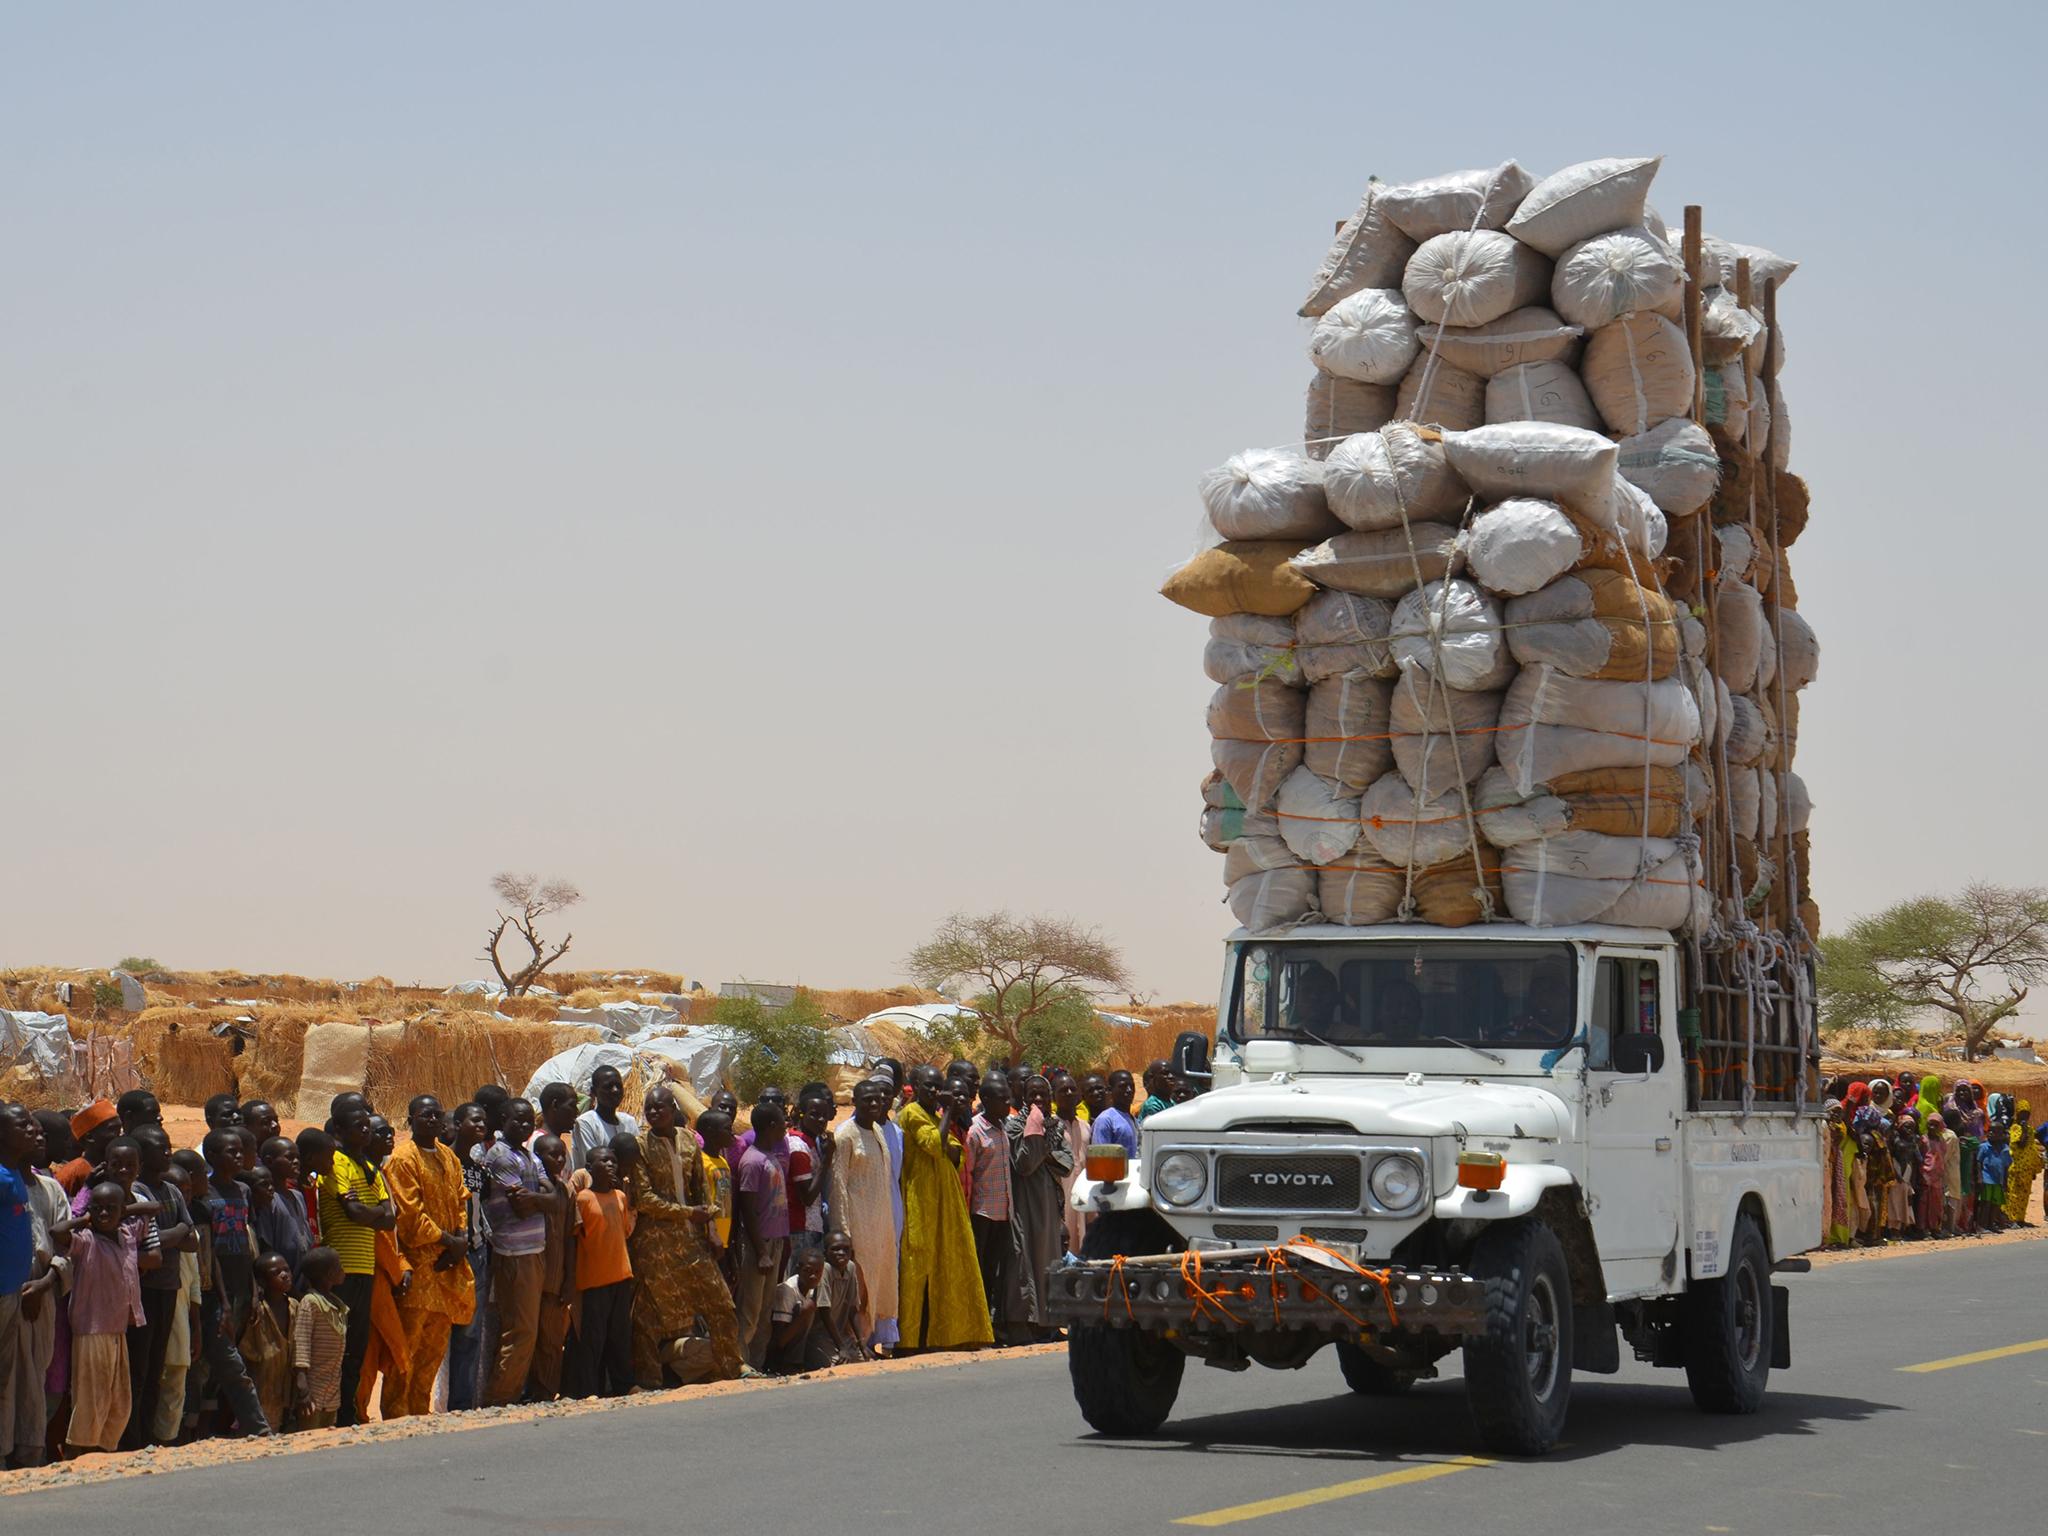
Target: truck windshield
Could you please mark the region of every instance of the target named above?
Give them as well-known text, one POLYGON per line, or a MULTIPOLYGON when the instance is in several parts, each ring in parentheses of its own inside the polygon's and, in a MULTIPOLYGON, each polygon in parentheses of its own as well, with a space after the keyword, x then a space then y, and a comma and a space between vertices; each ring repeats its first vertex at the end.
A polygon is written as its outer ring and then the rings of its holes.
POLYGON ((1575 956, 1569 943, 1386 940, 1354 942, 1251 943, 1240 946, 1230 1029, 1238 1042, 1259 1038, 1315 1039, 1349 1047, 1414 1047, 1449 1042, 1494 1047, 1551 1047, 1571 1037, 1576 1012, 1575 956))

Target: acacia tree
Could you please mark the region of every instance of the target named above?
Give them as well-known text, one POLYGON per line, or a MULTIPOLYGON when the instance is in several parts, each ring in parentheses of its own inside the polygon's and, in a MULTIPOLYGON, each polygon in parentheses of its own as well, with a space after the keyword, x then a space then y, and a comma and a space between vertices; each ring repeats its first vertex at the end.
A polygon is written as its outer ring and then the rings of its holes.
POLYGON ((1071 998, 1105 989, 1129 990, 1129 976, 1119 951, 1097 931, 1064 918, 1036 916, 1019 919, 1004 911, 982 915, 952 914, 930 940, 914 949, 904 962, 905 972, 920 985, 936 990, 952 989, 973 995, 961 1004, 976 1016, 985 1035, 1002 1047, 1012 1065, 1022 1060, 1025 1028, 1048 1011, 1071 1005, 1071 998))
POLYGON ((536 876, 499 872, 491 884, 503 904, 497 914, 497 922, 488 934, 482 958, 488 960, 509 996, 524 996, 540 976, 568 951, 574 934, 567 934, 551 949, 539 930, 540 921, 581 901, 581 891, 570 881, 554 877, 542 883, 536 876), (525 964, 509 973, 500 956, 500 946, 509 930, 517 933, 531 951, 525 964))
POLYGON ((1855 922, 1846 933, 1822 941, 1821 1022, 1824 1030, 1861 1025, 1897 1026, 1937 1013, 1948 1015, 1963 1034, 1965 1059, 1974 1060, 1984 1049, 1997 1023, 2016 1014, 2032 986, 2048 975, 2048 890, 2010 887, 1973 884, 1954 897, 1917 897, 1855 922))

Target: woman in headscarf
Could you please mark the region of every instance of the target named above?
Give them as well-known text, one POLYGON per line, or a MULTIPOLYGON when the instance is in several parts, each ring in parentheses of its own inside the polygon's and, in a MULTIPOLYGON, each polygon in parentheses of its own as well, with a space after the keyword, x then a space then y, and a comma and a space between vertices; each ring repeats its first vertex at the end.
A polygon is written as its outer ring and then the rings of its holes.
POLYGON ((1860 1160, 1861 1146, 1855 1122, 1859 1112, 1868 1109, 1869 1088, 1867 1083, 1859 1081, 1847 1084, 1842 1108, 1842 1163, 1848 1194, 1850 1242, 1859 1239, 1868 1220, 1869 1210, 1865 1172, 1860 1160))
POLYGON ((1845 1161, 1847 1132, 1842 1104, 1838 1099, 1828 1098, 1825 1107, 1826 1120, 1824 1134, 1827 1178, 1823 1241, 1827 1247, 1841 1248, 1849 1246, 1853 1235, 1852 1212, 1845 1161))
POLYGON ((1924 1136, 1929 1118, 1939 1113, 1941 1108, 1941 1088, 1939 1076, 1930 1073, 1922 1077, 1919 1086, 1919 1094, 1915 1106, 1924 1136))
POLYGON ((2031 1108, 2027 1100, 2020 1100, 2015 1107, 2015 1117, 2009 1135, 2012 1152, 2004 1210, 2009 1221, 2025 1226, 2034 1183, 2044 1166, 2044 1157, 2031 1125, 2031 1108))

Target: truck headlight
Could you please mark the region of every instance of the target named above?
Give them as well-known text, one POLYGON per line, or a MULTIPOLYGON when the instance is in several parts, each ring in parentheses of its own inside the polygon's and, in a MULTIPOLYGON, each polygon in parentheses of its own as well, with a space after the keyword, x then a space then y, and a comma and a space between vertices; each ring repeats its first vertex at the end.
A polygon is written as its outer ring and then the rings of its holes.
POLYGON ((1206 1190, 1208 1176, 1206 1158, 1188 1151, 1174 1151, 1161 1157, 1152 1171, 1150 1181, 1153 1189, 1166 1204, 1177 1206, 1188 1206, 1199 1200, 1206 1190))
POLYGON ((1390 1212, 1403 1212, 1417 1203, 1424 1188, 1424 1171, 1419 1162, 1410 1156, 1396 1154, 1383 1157, 1376 1162, 1370 1174, 1369 1186, 1374 1199, 1390 1212))

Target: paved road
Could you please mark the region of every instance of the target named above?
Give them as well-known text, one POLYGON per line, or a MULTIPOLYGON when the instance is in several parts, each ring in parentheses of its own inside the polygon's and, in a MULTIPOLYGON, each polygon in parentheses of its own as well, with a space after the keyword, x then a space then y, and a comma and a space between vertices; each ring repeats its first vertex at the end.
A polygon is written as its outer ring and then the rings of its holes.
POLYGON ((1107 1527, 1132 1536, 1220 1527, 1259 1536, 1303 1536, 1330 1531, 1583 1536, 1672 1532, 1862 1533, 1874 1529, 2027 1530, 2038 1511, 2048 1433, 2048 1243, 1832 1265, 1791 1283, 1794 1368, 1776 1375, 1765 1412, 1742 1420, 1695 1413, 1680 1375, 1627 1363, 1620 1378, 1580 1378, 1565 1447, 1546 1461, 1487 1461, 1476 1444, 1455 1378, 1427 1384, 1397 1403, 1349 1395, 1327 1350, 1302 1373, 1189 1371, 1177 1416, 1152 1440, 1113 1443, 1091 1436, 1072 1407, 1062 1357, 974 1361, 943 1369, 821 1380, 797 1388, 366 1445, 26 1495, 3 1506, 19 1529, 146 1529, 153 1536, 203 1536, 250 1519, 271 1530, 309 1529, 330 1513, 357 1530, 532 1533, 833 1530, 850 1520, 898 1536, 951 1536, 965 1528, 1107 1527), (1996 1356, 1917 1372, 1900 1369, 1988 1351, 1996 1356))

